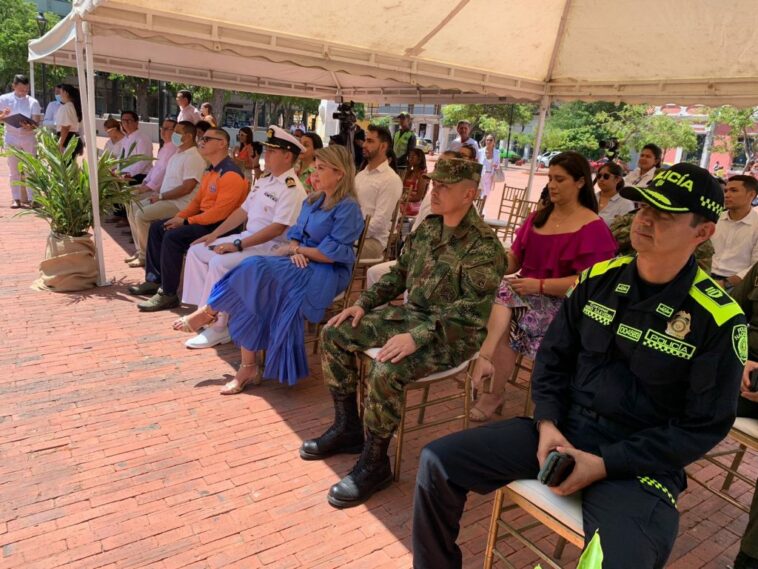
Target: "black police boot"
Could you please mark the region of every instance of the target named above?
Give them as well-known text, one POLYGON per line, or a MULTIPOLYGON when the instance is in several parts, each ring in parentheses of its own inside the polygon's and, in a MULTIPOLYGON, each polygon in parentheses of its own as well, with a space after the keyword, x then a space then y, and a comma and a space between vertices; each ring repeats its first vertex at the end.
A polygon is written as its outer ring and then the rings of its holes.
POLYGON ((364 445, 364 435, 362 422, 358 414, 356 393, 342 394, 330 389, 333 400, 335 412, 334 422, 324 434, 317 438, 304 441, 300 448, 300 457, 304 460, 319 460, 340 453, 355 454, 360 453, 364 445))
POLYGON ((331 487, 328 496, 328 502, 336 508, 347 508, 356 506, 365 502, 375 493, 389 486, 392 482, 393 476, 387 451, 391 438, 380 438, 369 432, 361 456, 352 471, 339 482, 331 487))
POLYGON ((733 569, 758 569, 758 559, 751 557, 744 553, 745 552, 740 551, 737 556, 733 565, 733 569))

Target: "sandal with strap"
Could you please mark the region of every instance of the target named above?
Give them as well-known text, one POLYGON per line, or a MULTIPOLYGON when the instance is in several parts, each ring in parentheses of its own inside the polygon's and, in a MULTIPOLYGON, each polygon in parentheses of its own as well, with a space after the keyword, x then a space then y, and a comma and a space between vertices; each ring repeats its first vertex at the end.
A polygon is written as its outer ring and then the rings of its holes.
POLYGON ((256 386, 261 384, 262 381, 260 368, 257 363, 248 363, 250 364, 240 363, 240 369, 256 367, 259 370, 253 376, 242 382, 236 378, 226 384, 220 392, 223 395, 229 395, 241 393, 247 385, 252 385, 256 386))
POLYGON ((210 308, 206 305, 201 311, 201 313, 207 315, 210 319, 203 323, 197 328, 193 328, 189 320, 198 314, 194 313, 187 316, 184 316, 178 319, 172 324, 172 328, 175 330, 187 333, 192 333, 196 334, 202 330, 203 328, 213 324, 218 320, 218 313, 212 313, 210 308))

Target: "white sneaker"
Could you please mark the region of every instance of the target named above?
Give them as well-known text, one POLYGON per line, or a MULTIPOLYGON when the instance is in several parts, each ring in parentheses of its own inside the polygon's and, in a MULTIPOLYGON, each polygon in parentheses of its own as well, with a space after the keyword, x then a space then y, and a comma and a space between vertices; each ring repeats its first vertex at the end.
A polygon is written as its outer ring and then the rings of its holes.
POLYGON ((209 348, 221 344, 227 343, 232 340, 226 327, 222 330, 217 330, 209 326, 196 336, 186 341, 185 346, 190 349, 198 349, 209 348))

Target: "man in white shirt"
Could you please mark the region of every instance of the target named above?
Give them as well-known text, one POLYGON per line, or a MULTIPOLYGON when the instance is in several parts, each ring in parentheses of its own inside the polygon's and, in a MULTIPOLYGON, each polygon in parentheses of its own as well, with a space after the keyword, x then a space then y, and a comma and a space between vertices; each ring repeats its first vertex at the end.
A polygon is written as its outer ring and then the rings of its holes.
POLYGON ((465 145, 473 146, 477 152, 479 149, 479 145, 477 141, 470 137, 471 126, 469 121, 465 120, 458 121, 456 129, 459 135, 459 136, 450 143, 447 150, 452 151, 460 151, 461 147, 465 145))
POLYGON ((387 158, 387 151, 392 148, 392 136, 387 128, 373 125, 369 125, 362 151, 367 163, 366 168, 357 174, 355 181, 356 191, 362 214, 371 216, 370 224, 365 239, 362 257, 369 259, 381 258, 387 245, 393 214, 402 194, 402 181, 389 165, 387 158))
MULTIPOLYGON (((139 119, 137 114, 133 111, 123 111, 121 115, 121 120, 122 130, 126 134, 122 142, 122 147, 124 151, 124 158, 137 155, 143 155, 153 158, 153 145, 149 136, 145 133, 139 130, 139 119)), ((142 182, 149 171, 152 164, 152 160, 144 160, 135 163, 121 170, 121 174, 125 177, 129 179, 131 184, 135 185, 142 182)))
MULTIPOLYGON (((267 173, 256 181, 245 202, 211 233, 197 240, 189 249, 185 262, 182 302, 202 306, 207 302, 212 288, 222 277, 248 257, 256 255, 272 255, 277 246, 288 246, 286 231, 297 221, 306 193, 294 170, 294 165, 301 151, 305 149, 295 136, 273 124, 268 131, 268 137, 264 143, 267 173), (220 237, 244 223, 246 228, 240 233, 220 237)), ((217 321, 184 344, 189 348, 196 349, 211 347, 231 340, 227 327, 227 314, 219 313, 217 321)))
POLYGON ((55 97, 46 107, 42 125, 52 131, 56 131, 55 116, 57 111, 61 106, 61 90, 62 84, 56 85, 54 91, 55 97))
POLYGON ((177 148, 172 141, 174 130, 177 123, 174 119, 164 119, 163 123, 160 129, 160 134, 163 144, 157 154, 157 158, 142 183, 134 188, 134 192, 139 194, 146 193, 158 192, 162 185, 168 163, 170 159, 176 152, 177 148))
POLYGON ((758 192, 758 180, 749 175, 737 175, 730 178, 724 190, 724 202, 725 210, 721 215, 711 240, 714 248, 712 263, 712 277, 721 283, 725 288, 730 289, 739 283, 750 269, 758 260, 758 213, 752 207, 752 202, 758 192))
POLYGON ((187 121, 191 122, 193 125, 198 123, 202 118, 200 111, 192 105, 192 93, 187 90, 180 90, 176 96, 176 101, 179 108, 177 119, 178 122, 187 121))
MULTIPOLYGON (((40 123, 42 118, 40 106, 36 99, 29 95, 29 79, 21 74, 14 76, 12 92, 0 96, 0 121, 4 121, 8 117, 15 115, 22 115, 40 123)), ((5 123, 4 141, 6 146, 12 146, 32 154, 36 156, 36 146, 34 132, 34 126, 30 124, 24 124, 19 128, 5 123)), ((9 176, 13 202, 11 208, 15 209, 24 206, 29 206, 33 199, 31 190, 15 184, 22 180, 18 158, 8 155, 8 162, 9 176)))
POLYGON ((168 162, 159 192, 151 192, 141 202, 130 204, 127 210, 130 225, 136 249, 135 254, 124 260, 132 267, 142 267, 145 263, 145 254, 150 224, 157 220, 172 218, 186 207, 191 200, 198 183, 202 178, 206 165, 204 158, 200 155, 195 144, 195 126, 186 121, 174 125, 172 140, 176 151, 168 162))

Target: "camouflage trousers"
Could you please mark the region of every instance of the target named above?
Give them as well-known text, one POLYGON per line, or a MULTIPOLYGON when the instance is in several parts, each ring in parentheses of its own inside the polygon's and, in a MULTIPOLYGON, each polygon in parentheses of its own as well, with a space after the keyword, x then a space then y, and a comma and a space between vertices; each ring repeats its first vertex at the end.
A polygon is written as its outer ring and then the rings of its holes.
MULTIPOLYGON (((429 374, 451 368, 461 362, 453 362, 446 345, 426 345, 397 363, 369 361, 366 375, 366 398, 364 410, 364 424, 367 430, 379 437, 385 438, 391 436, 399 424, 403 389, 406 384, 429 374)), ((324 328, 322 332, 321 354, 322 368, 325 382, 331 390, 345 394, 356 393, 359 376, 357 355, 367 349, 382 346, 393 336, 410 331, 414 327, 423 323, 423 319, 409 311, 404 318, 395 313, 392 320, 383 319, 384 309, 366 314, 355 329, 350 319, 338 327, 324 328)))

